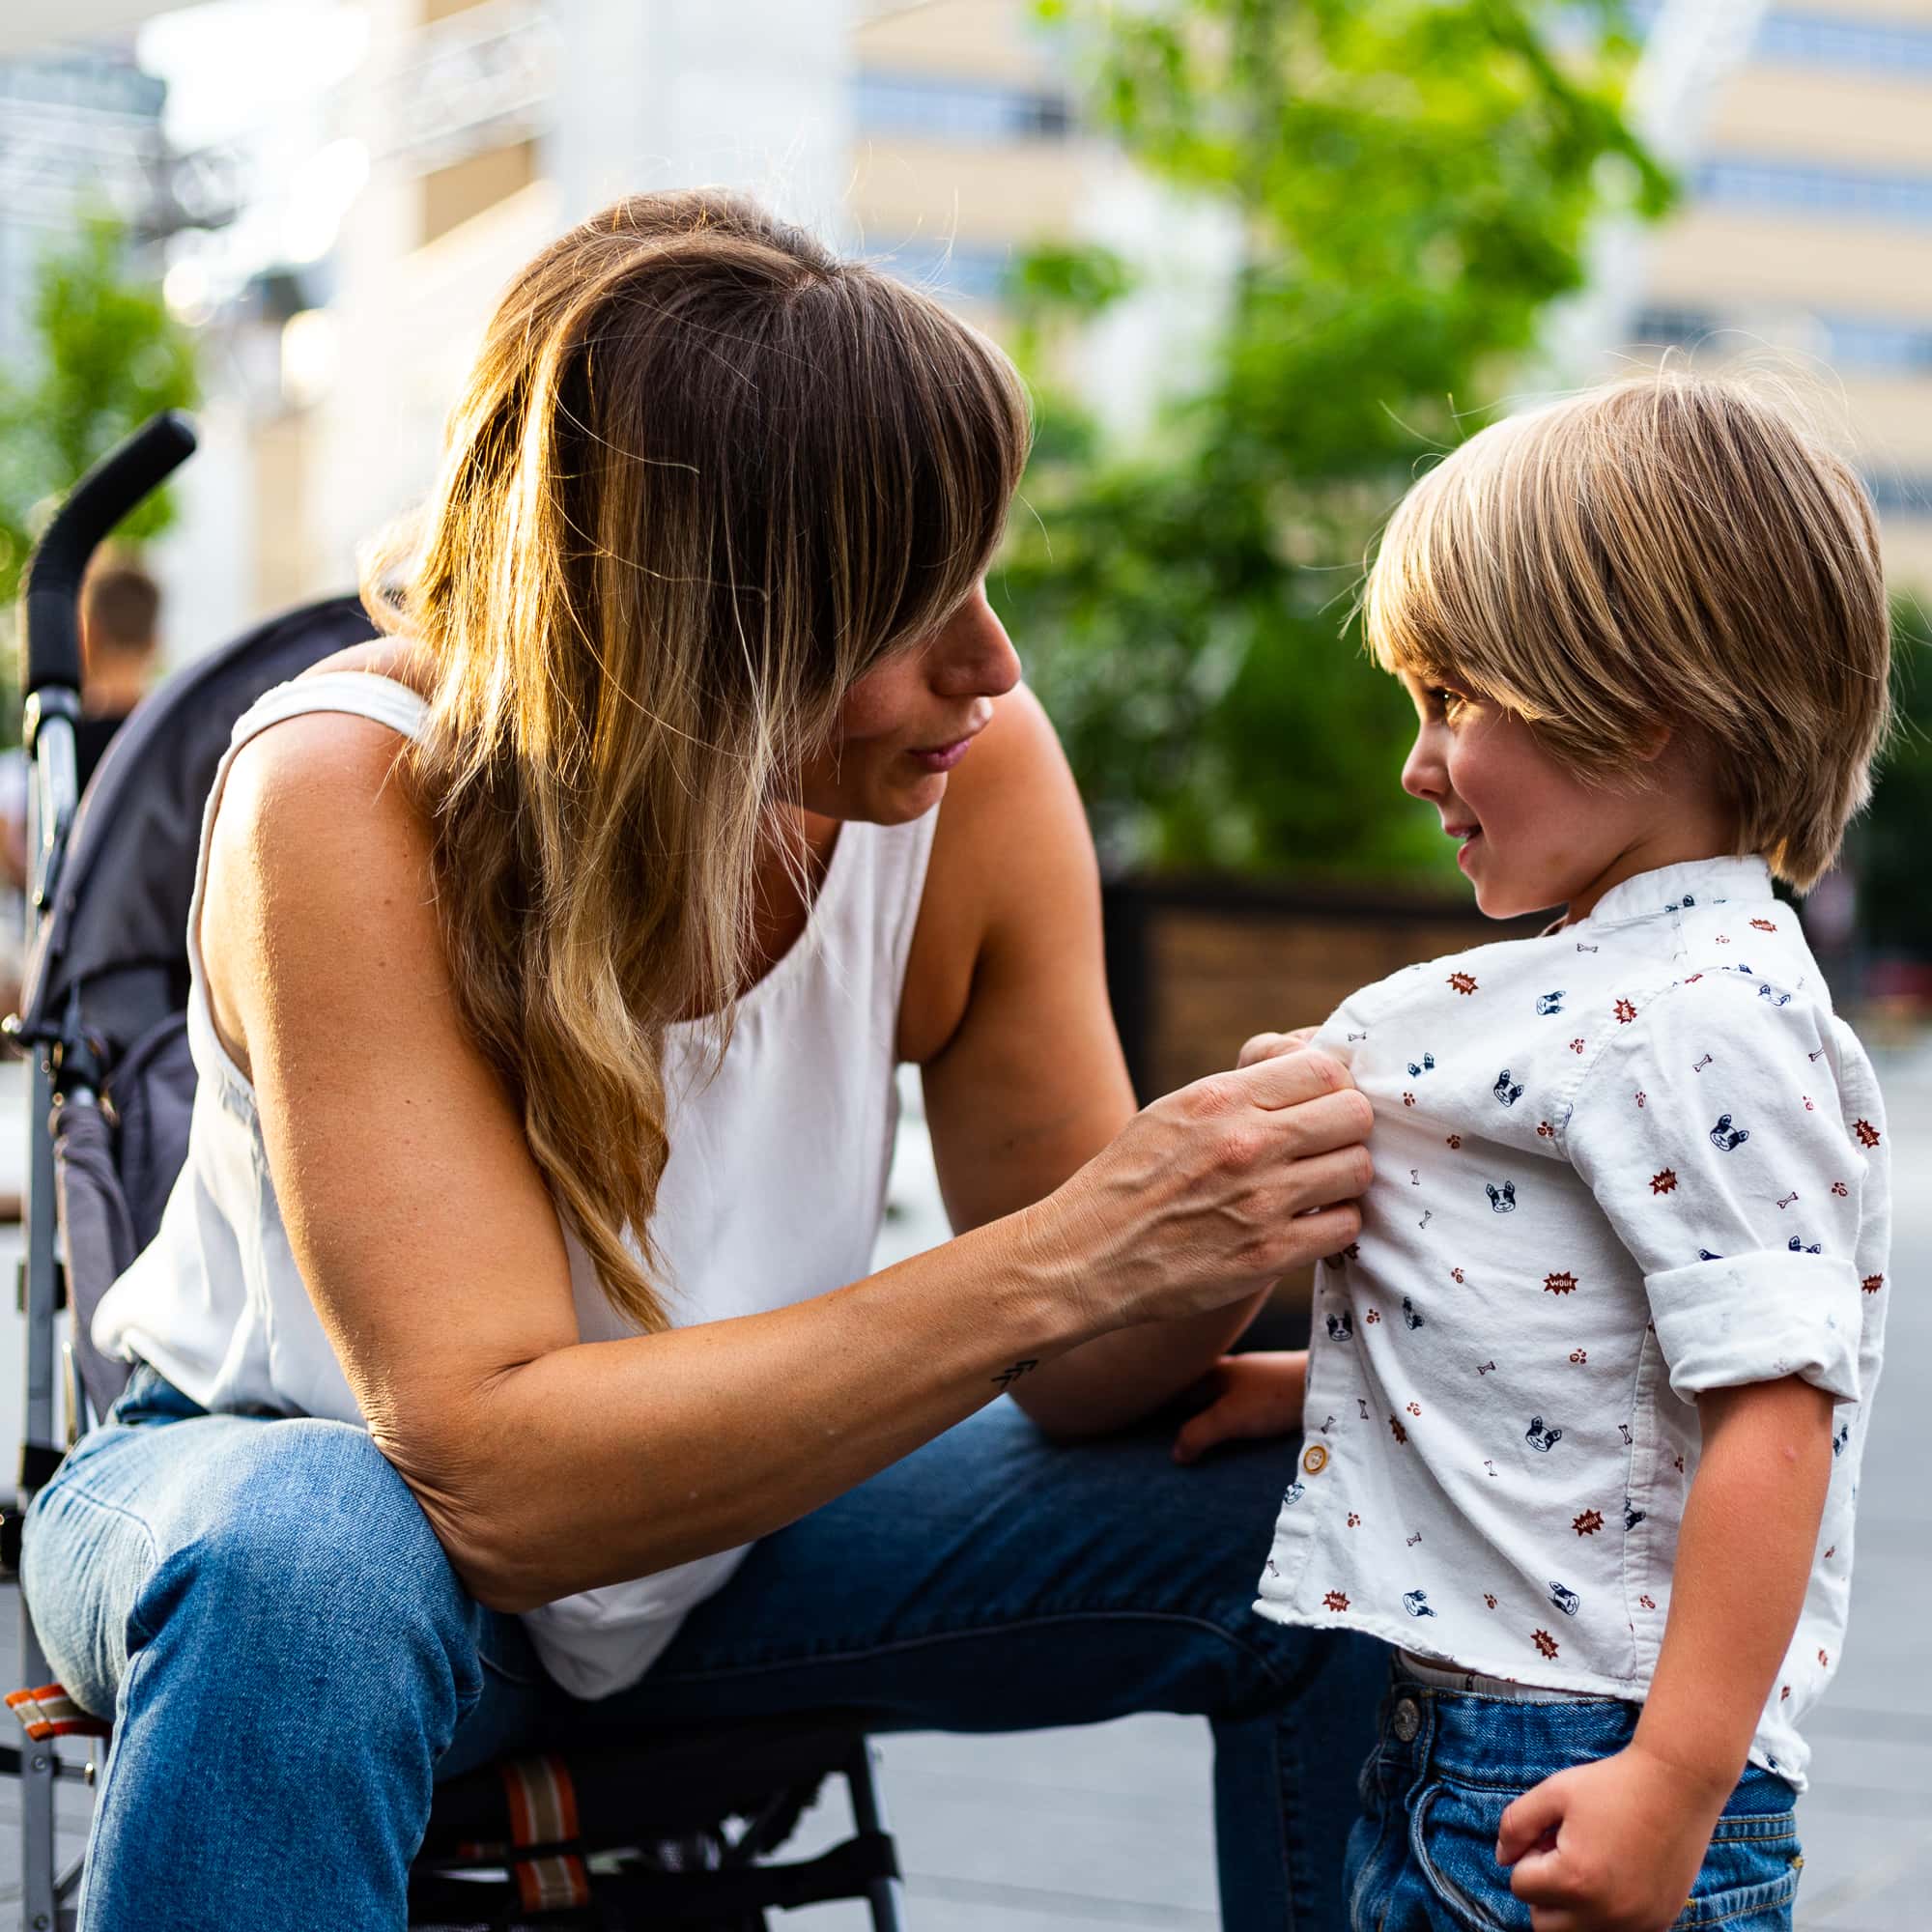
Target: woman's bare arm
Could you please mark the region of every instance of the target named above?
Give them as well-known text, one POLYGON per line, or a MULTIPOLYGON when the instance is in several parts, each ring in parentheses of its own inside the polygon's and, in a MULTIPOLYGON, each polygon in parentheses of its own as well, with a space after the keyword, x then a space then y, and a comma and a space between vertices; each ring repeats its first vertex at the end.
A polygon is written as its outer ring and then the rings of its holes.
POLYGON ((223 1008, 256 1087, 271 1178, 301 1273, 375 1437, 411 1485, 466 1583, 486 1604, 512 1610, 716 1551, 776 1529, 887 1465, 1079 1341, 1156 1315, 1210 1310, 1288 1266, 1282 1225, 1294 1204, 1339 1192, 1321 1159, 1293 1160, 1311 1142, 1295 1103, 1320 1090, 1312 1074, 1229 1076, 1143 1115, 1122 1139, 1133 1168, 1158 1178, 1125 1222, 1110 1211, 1104 1173, 900 1266, 777 1312, 614 1342, 580 1343, 554 1208, 499 1083, 457 1022, 430 892, 426 833, 386 773, 396 740, 379 725, 324 714, 279 724, 238 755, 216 821, 203 951, 222 960, 223 1008))
MULTIPOLYGON (((928 914, 957 929, 952 946, 972 969, 964 1014, 953 1035, 922 1070, 942 1193, 955 1230, 976 1228, 1041 1200, 1108 1145, 1133 1116, 1135 1104, 1111 1009, 1104 968, 1098 870, 1084 810, 1051 723, 1024 686, 1009 696, 974 753, 954 776, 942 813, 933 865, 982 887, 980 893, 928 894, 928 914)), ((1265 1288, 1256 1294, 1191 1317, 1112 1332, 1062 1356, 1014 1388, 1013 1397, 1046 1431, 1071 1439, 1129 1425, 1209 1373, 1258 1312, 1265 1288)), ((1340 1195, 1355 1196, 1371 1178, 1363 1149, 1340 1195)), ((1146 1178, 1121 1172, 1119 1211, 1123 1212, 1146 1178)))

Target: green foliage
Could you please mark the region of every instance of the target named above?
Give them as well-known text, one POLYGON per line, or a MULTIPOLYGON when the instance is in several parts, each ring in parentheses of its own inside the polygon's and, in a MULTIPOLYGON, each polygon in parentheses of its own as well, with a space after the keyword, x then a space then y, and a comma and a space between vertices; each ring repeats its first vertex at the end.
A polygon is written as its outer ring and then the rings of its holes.
MULTIPOLYGON (((1141 165, 1175 189, 1232 213, 1242 242, 1223 331, 1197 387, 1171 404, 1143 446, 1121 450, 1079 423, 1041 440, 993 593, 1065 737, 1111 863, 1400 878, 1443 867, 1434 824, 1396 785, 1410 715, 1401 691, 1355 656, 1350 617, 1366 545, 1420 462, 1478 427, 1463 399, 1501 393, 1551 299, 1581 285, 1587 224, 1609 206, 1656 215, 1673 190, 1621 120, 1619 96, 1634 51, 1612 8, 1563 10, 1573 28, 1559 57, 1542 8, 1501 0, 1057 0, 1039 10, 1073 34, 1094 30, 1093 115, 1141 165)), ((1013 290, 1030 374, 1048 384, 1053 337, 1125 291, 1130 271, 1059 251, 1021 271, 1013 290)), ((1047 387, 1041 412, 1048 425, 1079 413, 1047 387)))
MULTIPOLYGON (((64 494, 96 460, 153 414, 165 409, 191 407, 198 398, 192 335, 169 315, 156 289, 128 271, 124 228, 111 215, 91 217, 69 246, 47 250, 37 266, 30 315, 39 364, 22 380, 0 370, 0 603, 12 605, 32 543, 64 494)), ((153 495, 119 529, 119 536, 136 543, 166 528, 176 514, 168 492, 153 495)))
POLYGON ((1847 847, 1860 883, 1860 923, 1864 940, 1878 952, 1902 952, 1919 959, 1932 959, 1932 895, 1926 892, 1926 828, 1932 825, 1932 647, 1923 613, 1902 599, 1893 611, 1894 696, 1898 716, 1897 735, 1882 763, 1871 810, 1854 828, 1847 847))

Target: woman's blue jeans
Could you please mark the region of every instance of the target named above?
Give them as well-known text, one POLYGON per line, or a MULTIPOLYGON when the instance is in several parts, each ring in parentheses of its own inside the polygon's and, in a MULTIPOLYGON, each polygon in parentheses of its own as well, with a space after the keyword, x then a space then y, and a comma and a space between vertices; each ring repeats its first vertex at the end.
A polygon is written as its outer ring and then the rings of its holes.
POLYGON ((82 1440, 37 1500, 25 1526, 23 1580, 53 1670, 81 1704, 115 1720, 95 1817, 80 1914, 82 1932, 384 1931, 404 1926, 406 1875, 439 1780, 517 1747, 618 1740, 644 1724, 713 1723, 825 1709, 862 1712, 872 1728, 1006 1732, 1158 1711, 1206 1715, 1214 1726, 1216 1827, 1223 1923, 1238 1932, 1332 1932, 1346 1922, 1340 1872, 1356 1806, 1355 1771, 1372 1746, 1387 1654, 1363 1638, 1278 1628, 1249 1610, 1294 1443, 1243 1445, 1183 1469, 1169 1460, 1170 1427, 1057 1447, 1005 1400, 758 1546, 635 1688, 595 1703, 572 1699, 542 1672, 517 1619, 483 1608, 461 1586, 412 1495, 362 1429, 315 1419, 207 1414, 144 1368, 108 1420, 82 1440))

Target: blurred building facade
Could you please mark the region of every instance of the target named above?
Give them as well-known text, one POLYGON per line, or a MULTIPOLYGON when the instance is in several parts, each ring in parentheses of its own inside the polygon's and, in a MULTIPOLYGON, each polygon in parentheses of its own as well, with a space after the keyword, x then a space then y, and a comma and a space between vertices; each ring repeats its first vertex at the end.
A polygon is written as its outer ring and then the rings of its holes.
POLYGON ((1644 244, 1642 299, 1632 331, 1635 356, 1671 344, 1692 351, 1699 367, 1735 355, 1793 357, 1841 392, 1858 460, 1871 485, 1884 521, 1889 573, 1899 586, 1932 592, 1932 0, 1803 0, 1765 9, 1744 61, 1719 90, 1682 210, 1644 244))
MULTIPOLYGON (((211 645, 251 616, 348 582, 357 543, 430 486, 447 412, 507 278, 563 227, 627 190, 710 182, 748 187, 847 247, 923 283, 997 335, 1010 327, 1001 290, 1014 259, 1041 241, 1108 242, 1142 270, 1142 288, 1094 326, 1064 377, 1117 426, 1131 429, 1210 335, 1235 236, 1156 188, 1081 120, 1075 50, 1039 25, 1029 0, 368 0, 368 56, 330 106, 331 133, 366 153, 368 172, 322 274, 264 317, 280 367, 240 405, 231 475, 200 483, 210 504, 196 566, 172 573, 205 607, 189 625, 211 645), (241 541, 248 556, 222 576, 207 546, 241 541)), ((1932 0, 1801 0, 1758 9, 1747 50, 1710 88, 1679 213, 1640 242, 1625 354, 1640 361, 1681 344, 1703 364, 1768 350, 1808 363, 1841 389, 1859 458, 1881 503, 1894 579, 1932 588, 1932 0)))

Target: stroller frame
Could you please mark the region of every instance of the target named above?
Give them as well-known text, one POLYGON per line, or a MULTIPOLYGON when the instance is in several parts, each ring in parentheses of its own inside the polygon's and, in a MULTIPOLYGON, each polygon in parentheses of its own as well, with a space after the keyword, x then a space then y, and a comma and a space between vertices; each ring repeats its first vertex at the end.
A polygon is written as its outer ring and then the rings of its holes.
MULTIPOLYGON (((518 1766, 492 1766, 444 1787, 461 1831, 432 1828, 411 1872, 410 1925, 608 1927, 608 1932, 673 1925, 757 1932, 767 1912, 846 1897, 867 1900, 875 1932, 902 1932, 901 1881, 874 1774, 875 1751, 859 1717, 834 1714, 729 1729, 711 1738, 666 1732, 629 1748, 546 1759, 566 1777, 616 1774, 626 1792, 654 1789, 659 1822, 614 1823, 612 1804, 591 1801, 574 1839, 539 1845, 478 1826, 476 1809, 518 1766), (812 1861, 765 1864, 834 1773, 847 1780, 856 1832, 812 1861), (546 1909, 512 1881, 557 1861, 572 1863, 588 1886, 588 1901, 546 1909)), ((95 1354, 77 1307, 73 1339, 67 1346, 67 1444, 55 1440, 55 1322, 70 1301, 56 1142, 78 1124, 106 1133, 101 1099, 116 1071, 109 1044, 87 1022, 79 976, 64 979, 59 960, 76 900, 65 872, 79 808, 74 725, 80 714, 79 584, 99 541, 195 450, 194 429, 181 413, 157 416, 97 464, 71 493, 30 558, 21 591, 23 741, 30 759, 27 964, 18 1013, 0 1023, 31 1062, 19 1301, 25 1323, 23 1435, 15 1507, 0 1515, 0 1579, 17 1579, 24 1513, 90 1419, 103 1415, 123 1371, 95 1354)), ((20 1779, 21 1932, 72 1932, 82 1864, 55 1873, 55 1780, 96 1775, 57 1756, 51 1739, 32 1732, 25 1749, 0 1744, 0 1774, 20 1779)), ((231 648, 234 657, 254 644, 305 649, 303 635, 362 620, 346 602, 299 611, 231 648)), ((45 1686, 50 1671, 23 1591, 19 1603, 20 1666, 30 1686, 45 1686)))

